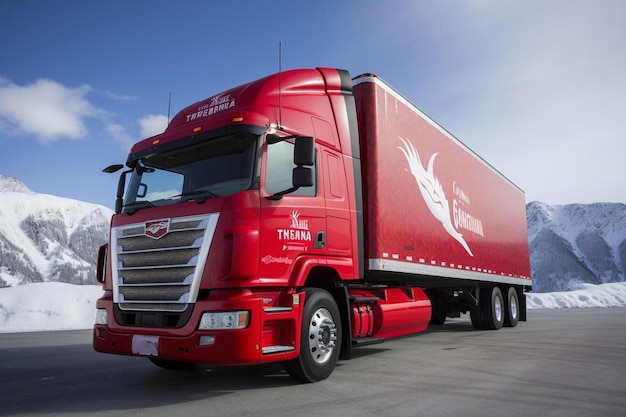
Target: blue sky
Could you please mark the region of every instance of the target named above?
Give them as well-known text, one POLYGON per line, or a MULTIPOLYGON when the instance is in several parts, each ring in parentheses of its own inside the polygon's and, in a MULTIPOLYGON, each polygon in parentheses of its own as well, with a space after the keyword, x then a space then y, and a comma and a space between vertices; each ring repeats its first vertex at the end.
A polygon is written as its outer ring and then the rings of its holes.
POLYGON ((368 71, 379 75, 523 189, 528 200, 555 204, 603 202, 626 202, 626 122, 626 24, 626 2, 619 0, 512 0, 268 1, 168 1, 154 0, 68 1, 0 1, 0 174, 17 177, 33 190, 113 207, 117 177, 100 172, 110 164, 124 162, 131 143, 164 130, 170 92, 172 96, 172 115, 187 105, 231 87, 276 72, 278 65, 278 43, 282 41, 282 69, 322 66, 345 68, 354 76, 368 71))

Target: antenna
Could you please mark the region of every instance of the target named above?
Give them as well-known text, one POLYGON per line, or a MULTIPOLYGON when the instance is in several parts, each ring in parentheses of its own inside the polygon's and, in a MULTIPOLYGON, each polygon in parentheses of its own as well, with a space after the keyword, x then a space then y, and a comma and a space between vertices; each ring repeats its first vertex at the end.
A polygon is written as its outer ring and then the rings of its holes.
POLYGON ((278 60, 278 103, 278 124, 277 128, 282 131, 282 114, 281 91, 281 84, 282 62, 282 43, 283 42, 279 41, 278 60))
POLYGON ((167 120, 167 124, 169 127, 170 122, 170 118, 171 100, 172 94, 170 91, 169 96, 168 103, 167 120))

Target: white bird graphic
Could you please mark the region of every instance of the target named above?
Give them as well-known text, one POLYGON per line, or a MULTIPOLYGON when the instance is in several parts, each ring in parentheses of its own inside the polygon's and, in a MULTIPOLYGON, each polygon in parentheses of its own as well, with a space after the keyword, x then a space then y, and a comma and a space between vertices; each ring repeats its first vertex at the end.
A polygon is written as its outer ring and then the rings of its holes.
POLYGON ((469 255, 473 257, 473 254, 463 237, 453 226, 448 201, 445 195, 442 187, 437 179, 434 175, 433 169, 434 161, 438 153, 434 153, 429 160, 426 171, 423 167, 418 153, 412 144, 406 139, 399 137, 405 147, 398 147, 403 153, 408 161, 411 173, 417 181, 418 187, 427 206, 434 217, 441 223, 448 234, 455 239, 462 245, 469 255))

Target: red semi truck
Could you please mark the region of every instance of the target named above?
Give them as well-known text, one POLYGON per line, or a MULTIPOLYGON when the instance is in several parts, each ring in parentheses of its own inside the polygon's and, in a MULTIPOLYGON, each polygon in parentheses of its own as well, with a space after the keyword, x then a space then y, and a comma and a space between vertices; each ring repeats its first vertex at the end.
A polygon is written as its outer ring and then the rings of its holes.
MULTIPOLYGON (((424 330, 468 311, 475 329, 497 329, 526 320, 525 293, 531 286, 524 192, 374 74, 366 74, 352 79, 345 70, 319 68, 286 71, 231 89, 187 107, 177 114, 163 133, 134 144, 121 175, 108 243, 99 250, 98 277, 106 293, 98 301, 92 346, 100 352, 147 357, 161 368, 182 368, 197 363, 236 365, 283 362, 291 376, 308 383, 329 377, 339 359, 348 359, 354 347, 424 330)), ((112 173, 124 167, 116 164, 104 170, 112 173)))

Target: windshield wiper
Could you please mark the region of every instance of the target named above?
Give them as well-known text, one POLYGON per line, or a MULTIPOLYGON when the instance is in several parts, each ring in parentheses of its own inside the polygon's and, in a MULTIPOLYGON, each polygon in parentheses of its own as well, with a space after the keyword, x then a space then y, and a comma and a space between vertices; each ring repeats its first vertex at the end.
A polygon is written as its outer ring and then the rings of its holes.
POLYGON ((130 215, 131 215, 142 209, 146 208, 155 207, 155 205, 151 202, 147 200, 142 200, 144 201, 137 201, 124 205, 124 212, 130 215))
POLYGON ((195 190, 186 192, 170 197, 169 199, 181 198, 181 201, 189 201, 193 199, 200 204, 206 202, 207 197, 214 198, 221 196, 209 190, 202 189, 200 190, 195 190), (197 197, 200 196, 200 198, 197 197))

